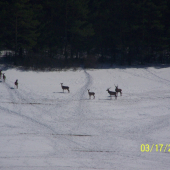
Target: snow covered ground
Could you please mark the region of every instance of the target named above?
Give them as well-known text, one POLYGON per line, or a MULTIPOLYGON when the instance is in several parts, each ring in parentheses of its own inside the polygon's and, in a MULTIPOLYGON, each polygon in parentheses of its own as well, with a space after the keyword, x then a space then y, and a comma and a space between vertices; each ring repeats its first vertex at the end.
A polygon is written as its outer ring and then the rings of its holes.
POLYGON ((159 68, 149 67, 147 68, 123 68, 92 70, 38 72, 9 69, 3 71, 6 76, 6 82, 0 81, 0 169, 21 170, 94 170, 162 170, 170 170, 170 67, 159 68), (106 90, 109 86, 114 91, 114 84, 118 85, 123 91, 123 96, 119 94, 117 100, 113 97, 112 100, 106 90), (70 86, 70 93, 62 91, 60 83, 70 86), (89 100, 87 89, 96 93, 96 98, 89 100), (14 82, 17 78, 19 82, 19 89, 14 88, 14 82), (141 144, 146 145, 145 152, 141 152, 141 144), (146 144, 150 145, 149 151, 146 144), (163 144, 162 149, 160 144, 163 144))

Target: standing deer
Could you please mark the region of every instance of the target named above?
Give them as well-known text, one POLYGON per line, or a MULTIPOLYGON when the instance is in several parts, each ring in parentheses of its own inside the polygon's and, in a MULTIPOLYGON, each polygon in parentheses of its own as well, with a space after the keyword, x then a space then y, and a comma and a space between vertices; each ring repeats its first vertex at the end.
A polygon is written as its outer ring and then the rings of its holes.
POLYGON ((113 94, 115 97, 116 100, 117 98, 117 93, 109 90, 111 88, 109 88, 105 91, 108 91, 108 94, 109 92, 111 99, 113 94))
POLYGON ((17 88, 18 90, 18 78, 14 83, 14 84, 17 88))
POLYGON ((61 87, 62 87, 64 93, 64 90, 68 90, 69 93, 70 91, 68 86, 63 86, 63 83, 61 83, 61 87))
POLYGON ((92 95, 94 100, 95 98, 95 93, 94 92, 90 92, 90 89, 86 89, 88 90, 89 98, 90 100, 92 95))
POLYGON ((0 70, 0 80, 2 75, 2 70, 0 70))
POLYGON ((5 73, 3 73, 3 79, 5 83, 6 78, 5 73))
POLYGON ((118 95, 118 92, 120 92, 121 97, 122 95, 122 89, 119 89, 117 84, 117 86, 116 86, 115 84, 115 90, 118 95))

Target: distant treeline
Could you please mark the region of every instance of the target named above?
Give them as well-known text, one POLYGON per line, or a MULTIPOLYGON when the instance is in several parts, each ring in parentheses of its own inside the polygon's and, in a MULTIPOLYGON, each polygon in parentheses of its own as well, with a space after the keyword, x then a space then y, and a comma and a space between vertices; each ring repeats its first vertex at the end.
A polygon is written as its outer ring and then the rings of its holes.
POLYGON ((0 50, 5 50, 5 49, 14 51, 13 62, 17 65, 21 64, 31 66, 43 66, 50 65, 54 67, 61 67, 69 65, 77 65, 82 64, 88 67, 93 67, 98 63, 108 63, 112 64, 116 63, 121 65, 128 64, 130 65, 136 63, 140 64, 151 63, 170 63, 170 0, 0 0, 0 50))

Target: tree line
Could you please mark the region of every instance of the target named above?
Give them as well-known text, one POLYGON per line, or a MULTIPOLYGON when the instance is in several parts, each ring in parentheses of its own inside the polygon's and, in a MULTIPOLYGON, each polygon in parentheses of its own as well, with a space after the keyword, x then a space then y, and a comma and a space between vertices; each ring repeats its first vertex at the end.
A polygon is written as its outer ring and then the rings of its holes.
POLYGON ((68 65, 71 63, 85 64, 88 66, 95 64, 96 62, 103 63, 108 63, 129 64, 138 63, 142 64, 155 62, 160 63, 170 63, 170 55, 169 51, 170 45, 170 1, 166 0, 95 0, 11 0, 0 0, 0 50, 5 49, 11 50, 15 52, 14 59, 14 63, 18 65, 19 61, 26 64, 42 65, 44 63, 56 64, 58 66, 68 65))

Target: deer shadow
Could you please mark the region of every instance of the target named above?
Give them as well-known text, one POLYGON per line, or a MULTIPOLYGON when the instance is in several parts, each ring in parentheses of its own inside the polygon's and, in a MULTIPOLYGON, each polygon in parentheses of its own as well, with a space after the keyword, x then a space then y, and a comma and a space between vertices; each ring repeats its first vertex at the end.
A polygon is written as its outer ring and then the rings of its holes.
POLYGON ((109 101, 113 99, 97 99, 100 100, 109 100, 109 101))
POLYGON ((82 99, 79 100, 94 100, 96 99, 90 98, 92 99, 86 98, 82 99))
POLYGON ((110 98, 102 99, 97 99, 100 100, 111 100, 115 99, 115 97, 111 98, 109 95, 108 97, 110 97, 110 98))
POLYGON ((14 87, 10 87, 10 89, 14 89, 14 87))
POLYGON ((69 92, 54 92, 52 93, 56 93, 65 94, 69 92))

